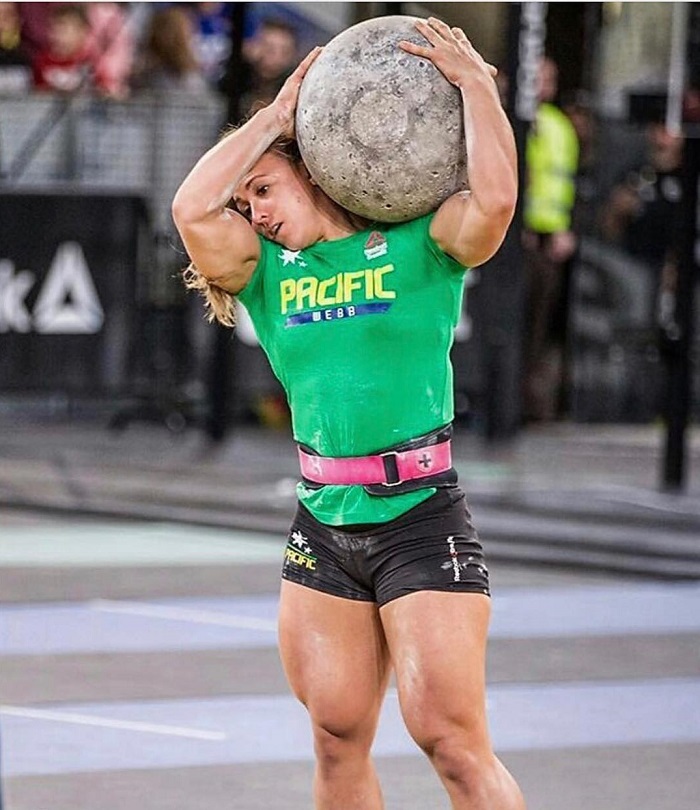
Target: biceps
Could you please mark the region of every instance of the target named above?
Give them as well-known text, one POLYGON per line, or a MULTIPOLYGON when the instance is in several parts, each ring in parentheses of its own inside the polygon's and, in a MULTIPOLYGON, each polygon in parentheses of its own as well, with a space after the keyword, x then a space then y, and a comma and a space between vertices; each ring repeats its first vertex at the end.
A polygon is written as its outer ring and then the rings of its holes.
POLYGON ((226 291, 233 293, 239 292, 249 281, 260 257, 260 243, 257 235, 251 226, 242 216, 227 209, 214 219, 181 225, 177 226, 190 258, 200 274, 226 291))

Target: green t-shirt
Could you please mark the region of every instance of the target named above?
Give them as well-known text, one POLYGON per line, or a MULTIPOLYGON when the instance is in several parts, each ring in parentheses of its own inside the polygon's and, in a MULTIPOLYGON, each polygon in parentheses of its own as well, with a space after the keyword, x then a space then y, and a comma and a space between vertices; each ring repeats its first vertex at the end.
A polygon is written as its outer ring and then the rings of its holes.
MULTIPOLYGON (((334 457, 368 455, 432 431, 453 420, 453 375, 449 355, 455 327, 460 316, 465 268, 441 251, 429 234, 432 214, 405 223, 380 225, 345 238, 317 243, 301 251, 292 251, 261 237, 261 257, 250 281, 239 297, 250 315, 259 340, 289 399, 294 438, 322 455, 334 457)), ((320 522, 332 525, 384 522, 394 519, 426 499, 436 490, 430 488, 388 497, 371 495, 360 486, 326 486, 316 489, 298 484, 298 498, 320 522)))

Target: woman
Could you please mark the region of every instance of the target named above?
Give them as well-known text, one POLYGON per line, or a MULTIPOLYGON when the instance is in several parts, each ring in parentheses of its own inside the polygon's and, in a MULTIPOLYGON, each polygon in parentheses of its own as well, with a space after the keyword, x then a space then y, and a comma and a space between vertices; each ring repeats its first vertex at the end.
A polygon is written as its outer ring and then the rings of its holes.
POLYGON ((158 93, 203 92, 207 90, 207 84, 197 59, 194 47, 195 30, 191 16, 187 11, 176 6, 156 9, 149 20, 141 55, 132 77, 132 86, 135 91, 153 91, 158 93))
POLYGON ((463 94, 471 192, 455 194, 433 214, 404 224, 366 226, 322 194, 301 164, 280 152, 280 141, 292 136, 298 89, 318 51, 311 52, 287 81, 273 103, 205 154, 186 179, 174 199, 173 215, 192 260, 187 282, 205 293, 216 317, 231 325, 236 294, 249 310, 262 344, 288 393, 304 481, 298 487, 300 504, 289 535, 284 564, 279 621, 281 657, 292 688, 311 714, 316 753, 315 804, 322 810, 378 810, 384 804, 369 753, 391 667, 395 674, 402 713, 410 734, 430 758, 456 809, 523 810, 524 802, 515 782, 492 753, 485 713, 484 659, 490 610, 487 569, 449 458, 449 424, 452 417, 452 380, 448 354, 459 311, 465 267, 482 264, 498 249, 513 214, 517 185, 513 136, 498 99, 493 72, 459 30, 432 19, 415 23, 427 45, 400 43, 405 52, 430 60, 463 94))

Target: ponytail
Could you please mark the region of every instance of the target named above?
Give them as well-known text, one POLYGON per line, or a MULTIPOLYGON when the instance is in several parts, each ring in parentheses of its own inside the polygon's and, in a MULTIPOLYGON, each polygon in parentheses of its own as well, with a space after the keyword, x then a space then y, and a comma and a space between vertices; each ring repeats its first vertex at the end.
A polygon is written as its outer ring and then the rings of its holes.
POLYGON ((218 321, 223 325, 231 328, 235 327, 237 321, 236 302, 235 296, 212 283, 198 271, 194 264, 191 264, 181 272, 184 284, 187 289, 194 290, 200 293, 204 299, 208 322, 218 321))

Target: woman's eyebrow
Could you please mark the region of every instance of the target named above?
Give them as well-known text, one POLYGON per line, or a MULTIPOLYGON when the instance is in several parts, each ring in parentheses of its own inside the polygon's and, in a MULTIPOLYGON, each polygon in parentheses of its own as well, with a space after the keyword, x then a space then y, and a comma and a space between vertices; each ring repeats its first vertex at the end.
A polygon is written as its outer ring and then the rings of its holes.
POLYGON ((259 173, 252 176, 248 179, 244 185, 245 190, 246 189, 250 189, 249 188, 254 181, 260 178, 265 176, 265 174, 263 173, 259 173))

